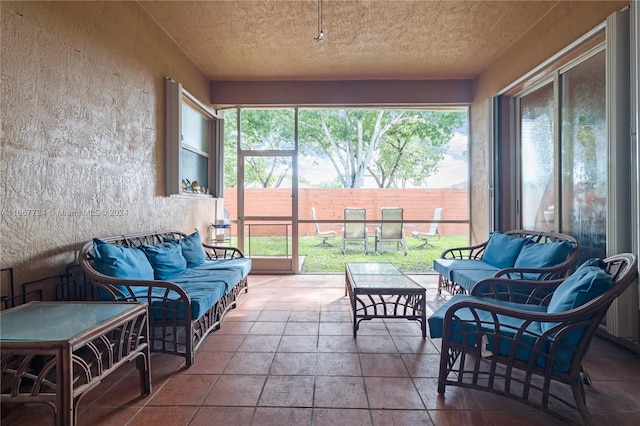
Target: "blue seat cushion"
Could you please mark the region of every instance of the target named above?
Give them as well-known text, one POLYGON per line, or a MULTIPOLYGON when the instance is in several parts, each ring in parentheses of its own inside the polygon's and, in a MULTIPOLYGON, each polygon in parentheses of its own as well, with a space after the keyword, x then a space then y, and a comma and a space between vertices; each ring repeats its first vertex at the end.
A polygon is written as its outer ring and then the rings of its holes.
POLYGON ((148 245, 141 245, 140 247, 147 256, 153 268, 155 278, 159 280, 166 280, 185 271, 187 267, 187 260, 183 257, 181 248, 179 244, 167 242, 163 242, 152 246, 148 245))
POLYGON ((518 256, 527 239, 520 237, 516 237, 498 232, 493 232, 490 237, 485 248, 482 260, 488 264, 500 269, 513 267, 518 256))
POLYGON ((453 281, 470 293, 473 288, 478 282, 487 278, 491 278, 495 275, 495 271, 479 269, 475 270, 469 269, 461 269, 452 271, 451 276, 452 281, 453 281))
POLYGON ((537 243, 529 240, 522 248, 514 264, 515 268, 549 268, 564 262, 572 251, 573 247, 569 241, 545 243, 537 243))
POLYGON ((95 268, 101 273, 108 276, 119 278, 145 280, 154 280, 154 274, 152 266, 143 251, 135 247, 128 247, 111 244, 103 241, 95 237, 93 241, 95 254, 95 268))
POLYGON ((202 244, 202 241, 198 230, 196 229, 194 233, 178 240, 171 238, 165 238, 163 242, 175 243, 180 244, 182 251, 182 255, 185 259, 187 263, 187 267, 194 267, 202 264, 206 259, 206 253, 202 244))
POLYGON ((455 270, 478 270, 491 271, 492 275, 499 270, 499 269, 480 260, 470 259, 449 259, 439 258, 434 260, 433 264, 435 271, 451 280, 452 278, 452 272, 455 270))
POLYGON ((251 270, 252 264, 251 259, 247 258, 235 258, 233 259, 207 260, 198 266, 191 268, 195 271, 204 271, 227 270, 234 270, 240 272, 242 279, 247 277, 251 270))
MULTIPOLYGON (((180 285, 190 297, 191 301, 192 311, 191 320, 195 320, 201 317, 208 311, 222 298, 226 291, 226 284, 222 281, 191 281, 182 283, 180 285)), ((170 302, 165 304, 164 300, 166 289, 155 287, 151 293, 152 298, 148 302, 151 314, 157 319, 174 319, 172 310, 176 310, 177 314, 175 319, 185 319, 185 304, 181 302, 178 304, 178 294, 174 291, 170 291, 167 296, 170 302)), ((145 288, 144 290, 136 291, 136 295, 140 297, 146 297, 149 289, 145 288)))
POLYGON ((228 293, 242 278, 240 271, 228 269, 229 270, 197 270, 193 268, 189 268, 182 273, 171 278, 171 282, 172 282, 181 286, 195 282, 208 283, 208 282, 219 283, 224 283, 225 287, 224 294, 228 293))

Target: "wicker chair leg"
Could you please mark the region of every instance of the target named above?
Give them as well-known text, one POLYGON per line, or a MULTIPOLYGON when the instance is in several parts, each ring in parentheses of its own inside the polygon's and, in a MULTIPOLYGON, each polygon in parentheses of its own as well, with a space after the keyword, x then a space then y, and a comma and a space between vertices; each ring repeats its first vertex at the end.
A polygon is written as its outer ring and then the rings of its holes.
POLYGON ((581 381, 571 386, 574 398, 576 403, 576 407, 580 413, 583 420, 583 425, 593 425, 593 421, 587 407, 586 408, 585 397, 584 386, 581 381))

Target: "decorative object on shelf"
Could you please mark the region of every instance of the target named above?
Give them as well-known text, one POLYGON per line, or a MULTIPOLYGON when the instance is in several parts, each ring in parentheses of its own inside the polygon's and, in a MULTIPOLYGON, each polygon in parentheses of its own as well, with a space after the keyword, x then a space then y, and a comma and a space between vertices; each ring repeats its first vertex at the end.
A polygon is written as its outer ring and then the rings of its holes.
POLYGON ((191 185, 192 189, 194 193, 200 193, 201 191, 200 185, 199 185, 198 181, 193 181, 191 185))

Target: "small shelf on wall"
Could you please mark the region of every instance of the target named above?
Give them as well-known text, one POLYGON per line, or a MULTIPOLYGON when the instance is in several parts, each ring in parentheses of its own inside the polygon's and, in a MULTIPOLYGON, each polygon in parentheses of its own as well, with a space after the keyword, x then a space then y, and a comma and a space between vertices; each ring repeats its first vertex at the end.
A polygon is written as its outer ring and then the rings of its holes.
POLYGON ((168 195, 202 198, 222 197, 221 155, 215 155, 221 151, 222 141, 218 136, 222 134, 223 121, 212 111, 184 89, 180 84, 167 77, 166 82, 166 183, 168 195))

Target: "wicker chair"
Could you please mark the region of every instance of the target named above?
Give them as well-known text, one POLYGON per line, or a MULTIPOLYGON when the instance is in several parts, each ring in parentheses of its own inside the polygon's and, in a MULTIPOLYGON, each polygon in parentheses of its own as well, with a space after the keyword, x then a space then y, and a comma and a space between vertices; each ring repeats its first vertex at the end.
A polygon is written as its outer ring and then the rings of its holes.
POLYGON ((597 330, 612 301, 636 281, 638 274, 637 257, 632 254, 620 254, 604 259, 587 261, 573 274, 565 279, 536 282, 525 280, 488 279, 480 282, 470 295, 456 295, 428 319, 432 337, 443 337, 437 392, 444 395, 446 386, 457 386, 486 391, 511 398, 542 410, 560 419, 568 420, 557 410, 561 405, 578 411, 584 424, 593 424, 585 400, 584 384, 591 384, 582 366, 582 361, 597 330), (585 288, 594 295, 596 286, 605 291, 592 298, 576 299, 566 308, 558 309, 557 300, 568 295, 584 294, 585 288), (573 283, 582 282, 581 294, 573 283), (575 401, 570 401, 569 392, 575 401))

